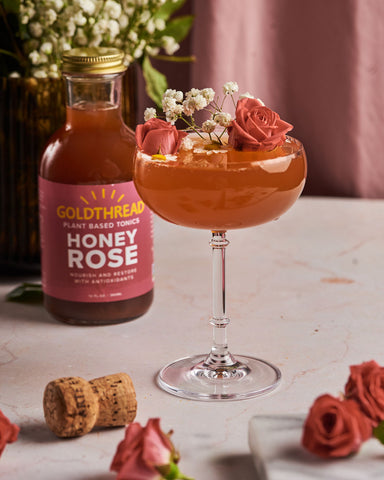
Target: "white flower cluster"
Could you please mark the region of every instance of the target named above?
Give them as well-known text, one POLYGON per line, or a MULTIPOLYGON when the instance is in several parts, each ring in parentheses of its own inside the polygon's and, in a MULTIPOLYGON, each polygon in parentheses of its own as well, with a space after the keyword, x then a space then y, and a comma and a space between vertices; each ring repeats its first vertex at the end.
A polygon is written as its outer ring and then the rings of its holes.
POLYGON ((166 117, 167 121, 173 124, 178 118, 182 118, 183 115, 192 117, 195 111, 201 110, 205 108, 214 100, 215 92, 210 88, 199 90, 194 88, 185 94, 185 99, 183 92, 169 89, 164 93, 162 101, 162 107, 166 117))
MULTIPOLYGON (((216 139, 220 142, 221 137, 232 121, 232 115, 223 111, 223 106, 227 96, 231 96, 234 104, 233 94, 239 91, 237 82, 227 82, 223 87, 224 97, 220 104, 215 97, 215 91, 211 88, 199 89, 193 88, 184 95, 182 91, 169 89, 164 93, 162 101, 162 108, 165 115, 165 119, 173 125, 179 118, 185 122, 188 128, 194 130, 200 134, 201 131, 208 134, 211 140, 214 132, 216 139), (210 118, 202 123, 201 128, 196 124, 193 115, 199 110, 207 110, 210 114, 210 118), (221 132, 217 133, 216 131, 218 127, 222 127, 221 132)), ((144 113, 144 120, 147 121, 158 116, 154 108, 147 108, 144 113)), ((244 96, 250 96, 247 92, 244 96)))
POLYGON ((238 84, 235 82, 226 82, 223 87, 223 91, 225 95, 232 95, 237 92, 238 92, 238 84))
POLYGON ((26 40, 24 47, 31 64, 31 75, 38 78, 59 77, 58 67, 62 53, 72 48, 86 46, 92 47, 103 46, 112 46, 122 49, 125 53, 125 62, 127 66, 147 53, 151 55, 157 55, 162 47, 167 55, 171 55, 180 47, 174 38, 168 35, 160 35, 166 26, 164 21, 161 17, 156 15, 159 9, 165 2, 174 0, 20 0, 20 22, 24 28, 26 40))

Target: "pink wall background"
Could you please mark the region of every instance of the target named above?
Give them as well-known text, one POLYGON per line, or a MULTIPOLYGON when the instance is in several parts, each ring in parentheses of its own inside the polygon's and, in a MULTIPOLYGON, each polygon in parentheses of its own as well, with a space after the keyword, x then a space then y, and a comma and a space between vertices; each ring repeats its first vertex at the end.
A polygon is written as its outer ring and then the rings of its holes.
POLYGON ((210 86, 219 92, 224 83, 231 80, 237 81, 242 92, 249 91, 280 113, 281 117, 295 126, 291 134, 304 142, 308 157, 308 180, 305 192, 309 194, 384 198, 384 50, 384 0, 190 0, 184 9, 196 15, 192 33, 184 43, 180 53, 195 53, 197 61, 192 64, 160 65, 167 76, 170 87, 187 90, 193 86, 199 88, 210 86))

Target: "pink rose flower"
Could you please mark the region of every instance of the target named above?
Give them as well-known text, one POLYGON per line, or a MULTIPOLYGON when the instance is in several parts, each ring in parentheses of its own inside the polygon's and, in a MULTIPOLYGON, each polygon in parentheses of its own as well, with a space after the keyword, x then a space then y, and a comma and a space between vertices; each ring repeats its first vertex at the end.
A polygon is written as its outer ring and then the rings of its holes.
POLYGON ((238 101, 236 109, 236 118, 233 120, 228 128, 229 138, 229 144, 238 150, 271 150, 283 144, 285 140, 285 134, 293 128, 293 126, 281 120, 278 114, 270 109, 262 105, 259 100, 251 98, 243 98, 238 101))
POLYGON ((147 425, 143 427, 137 422, 130 424, 126 429, 124 440, 120 442, 110 468, 113 471, 118 472, 117 480, 160 480, 168 477, 178 479, 188 479, 184 475, 179 472, 177 465, 179 457, 170 439, 170 433, 166 434, 160 429, 160 418, 153 418, 148 420, 147 425))
POLYGON ((0 457, 4 450, 7 443, 14 443, 17 439, 20 428, 16 425, 11 423, 9 419, 3 414, 0 409, 0 457))
POLYGON ((384 420, 384 368, 379 366, 375 361, 364 362, 360 365, 350 366, 350 375, 345 386, 345 396, 357 402, 361 410, 370 420, 373 427, 376 427, 380 422, 384 420))
POLYGON ((148 155, 162 154, 162 155, 178 153, 181 141, 187 134, 186 132, 177 130, 175 126, 159 118, 153 118, 142 124, 137 125, 135 135, 138 148, 148 155))
POLYGON ((360 449, 361 444, 372 436, 372 430, 370 422, 361 412, 357 404, 352 400, 341 400, 331 396, 332 395, 325 394, 316 399, 310 410, 304 425, 302 440, 302 445, 311 452, 321 457, 327 458, 330 457, 343 457, 356 452, 360 449))

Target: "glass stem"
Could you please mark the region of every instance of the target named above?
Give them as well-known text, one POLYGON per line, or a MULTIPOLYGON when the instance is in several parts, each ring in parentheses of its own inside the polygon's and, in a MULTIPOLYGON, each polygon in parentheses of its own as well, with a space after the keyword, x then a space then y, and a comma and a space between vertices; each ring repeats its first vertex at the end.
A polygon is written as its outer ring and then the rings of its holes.
POLYGON ((230 321, 225 312, 225 250, 229 242, 226 238, 226 231, 213 231, 210 243, 212 250, 212 315, 209 321, 213 327, 213 342, 211 351, 205 361, 205 365, 216 369, 220 367, 229 367, 234 366, 236 362, 230 353, 228 349, 226 328, 230 321))

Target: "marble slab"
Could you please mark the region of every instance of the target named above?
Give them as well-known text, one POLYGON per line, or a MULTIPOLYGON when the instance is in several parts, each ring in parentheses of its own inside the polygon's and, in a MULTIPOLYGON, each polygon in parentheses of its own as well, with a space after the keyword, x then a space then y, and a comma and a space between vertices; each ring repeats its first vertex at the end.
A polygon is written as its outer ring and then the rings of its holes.
POLYGON ((384 479, 384 447, 377 439, 371 439, 365 442, 358 453, 347 458, 337 459, 324 459, 317 457, 304 449, 301 445, 302 429, 305 417, 301 415, 276 415, 272 416, 254 416, 249 423, 249 445, 253 456, 256 472, 255 480, 353 480, 384 479))

